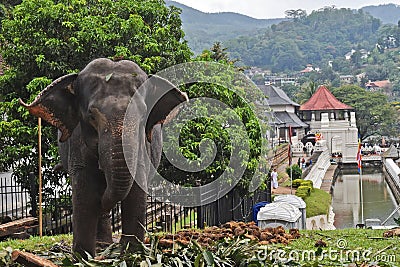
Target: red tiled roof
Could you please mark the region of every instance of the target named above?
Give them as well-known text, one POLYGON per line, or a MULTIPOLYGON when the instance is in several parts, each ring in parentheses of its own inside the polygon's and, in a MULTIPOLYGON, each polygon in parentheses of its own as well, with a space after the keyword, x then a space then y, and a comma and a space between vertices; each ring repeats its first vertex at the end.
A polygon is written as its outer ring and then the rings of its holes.
POLYGON ((300 106, 300 110, 334 110, 353 109, 353 108, 341 102, 324 86, 320 86, 307 102, 300 106))
POLYGON ((391 86, 390 85, 390 81, 388 80, 383 80, 381 81, 374 81, 372 82, 370 81, 367 83, 366 84, 367 87, 377 87, 382 88, 391 86))

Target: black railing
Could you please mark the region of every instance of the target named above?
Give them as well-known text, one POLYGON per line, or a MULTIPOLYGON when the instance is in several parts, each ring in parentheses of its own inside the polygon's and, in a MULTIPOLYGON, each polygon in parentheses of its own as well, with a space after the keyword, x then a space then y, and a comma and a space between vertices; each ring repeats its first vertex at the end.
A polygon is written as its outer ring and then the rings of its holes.
MULTIPOLYGON (((268 200, 269 197, 266 191, 258 191, 249 197, 241 197, 234 189, 214 202, 198 207, 184 207, 171 203, 160 202, 150 196, 147 199, 147 213, 145 225, 147 231, 154 232, 158 231, 175 232, 182 229, 191 228, 203 228, 207 226, 219 225, 232 220, 237 221, 250 221, 253 219, 252 210, 253 206, 259 202, 268 200)), ((13 219, 17 219, 32 216, 37 216, 36 210, 37 204, 37 186, 32 184, 30 190, 24 189, 9 177, 0 177, 0 196, 1 218, 8 216, 13 219)), ((73 214, 71 202, 71 188, 66 184, 63 188, 48 190, 54 194, 52 196, 47 193, 43 206, 43 233, 46 235, 52 235, 72 232, 72 218, 73 214)), ((120 203, 111 212, 112 227, 113 232, 118 232, 121 228, 121 216, 120 203)), ((30 179, 34 184, 37 179, 30 179)))
POLYGON ((18 218, 22 218, 32 216, 31 212, 31 208, 29 191, 25 189, 18 183, 15 180, 11 175, 11 173, 2 173, 0 176, 0 221, 4 222, 18 218))

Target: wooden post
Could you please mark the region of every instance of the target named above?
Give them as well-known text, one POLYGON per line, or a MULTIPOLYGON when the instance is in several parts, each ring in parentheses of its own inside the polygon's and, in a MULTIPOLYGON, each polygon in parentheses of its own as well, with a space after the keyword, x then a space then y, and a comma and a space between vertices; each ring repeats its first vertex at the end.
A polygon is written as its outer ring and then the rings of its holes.
POLYGON ((39 159, 39 163, 38 161, 39 167, 39 171, 38 169, 39 177, 39 236, 42 237, 43 215, 42 217, 42 162, 41 135, 41 119, 39 116, 38 121, 38 141, 39 159))

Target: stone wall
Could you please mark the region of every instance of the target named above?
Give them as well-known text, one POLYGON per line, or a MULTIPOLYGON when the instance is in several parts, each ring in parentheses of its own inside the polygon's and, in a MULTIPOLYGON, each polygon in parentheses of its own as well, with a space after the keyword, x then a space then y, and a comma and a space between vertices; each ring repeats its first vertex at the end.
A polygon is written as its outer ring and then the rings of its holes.
POLYGON ((390 187, 393 194, 398 204, 399 202, 400 204, 400 169, 396 163, 391 159, 387 158, 388 159, 382 159, 383 165, 383 170, 385 174, 385 178, 390 187))
POLYGON ((306 223, 306 229, 309 230, 333 230, 337 228, 334 225, 334 217, 335 215, 331 206, 330 209, 329 214, 325 215, 320 215, 307 218, 306 223))
POLYGON ((329 152, 326 148, 326 150, 322 152, 318 158, 317 162, 313 164, 310 171, 304 179, 306 180, 310 180, 313 182, 313 186, 316 188, 320 189, 322 183, 322 179, 323 179, 325 175, 327 170, 331 164, 330 161, 331 157, 329 152))

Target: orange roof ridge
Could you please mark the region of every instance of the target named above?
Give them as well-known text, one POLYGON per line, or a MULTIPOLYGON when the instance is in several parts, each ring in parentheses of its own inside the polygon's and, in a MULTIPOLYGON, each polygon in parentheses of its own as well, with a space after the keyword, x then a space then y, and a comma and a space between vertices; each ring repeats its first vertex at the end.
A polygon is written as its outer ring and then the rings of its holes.
POLYGON ((339 101, 325 86, 321 85, 317 90, 311 97, 307 102, 300 106, 300 110, 302 111, 311 110, 344 110, 353 109, 352 107, 345 104, 339 101))

